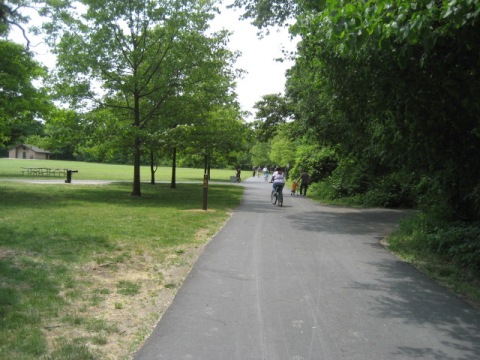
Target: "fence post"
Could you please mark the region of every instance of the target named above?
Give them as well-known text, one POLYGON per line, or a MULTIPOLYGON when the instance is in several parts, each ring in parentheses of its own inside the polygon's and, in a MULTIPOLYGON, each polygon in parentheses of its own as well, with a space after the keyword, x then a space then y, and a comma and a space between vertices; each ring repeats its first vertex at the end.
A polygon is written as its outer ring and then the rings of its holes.
POLYGON ((203 185, 203 210, 207 210, 207 203, 208 185, 208 174, 204 174, 203 185))

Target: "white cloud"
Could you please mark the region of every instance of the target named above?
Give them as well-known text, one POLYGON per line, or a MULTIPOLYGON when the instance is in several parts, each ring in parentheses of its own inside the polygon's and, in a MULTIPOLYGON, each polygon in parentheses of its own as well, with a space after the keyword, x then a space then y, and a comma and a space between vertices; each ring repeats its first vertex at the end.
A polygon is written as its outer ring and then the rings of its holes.
POLYGON ((263 95, 275 93, 284 93, 285 75, 286 70, 294 64, 290 61, 278 62, 274 60, 282 57, 282 48, 292 51, 296 46, 296 42, 291 40, 287 30, 283 28, 270 30, 270 34, 260 39, 257 35, 258 29, 246 21, 239 21, 240 13, 229 9, 222 9, 222 13, 212 22, 212 28, 217 29, 224 28, 234 33, 230 38, 229 48, 233 51, 239 50, 242 54, 236 63, 236 67, 247 71, 243 79, 238 79, 237 84, 237 90, 238 98, 243 110, 248 111, 254 114, 253 105, 260 100, 263 95))

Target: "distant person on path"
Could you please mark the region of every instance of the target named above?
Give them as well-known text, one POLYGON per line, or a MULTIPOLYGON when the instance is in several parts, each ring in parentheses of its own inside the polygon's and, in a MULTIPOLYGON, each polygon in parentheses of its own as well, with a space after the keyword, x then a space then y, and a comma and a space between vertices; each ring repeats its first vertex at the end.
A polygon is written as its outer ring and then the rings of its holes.
POLYGON ((253 173, 253 177, 257 176, 256 175, 256 167, 254 166, 252 167, 253 173))
POLYGON ((237 168, 236 173, 236 180, 239 184, 241 180, 241 169, 239 168, 237 168))
POLYGON ((296 195, 297 183, 297 182, 295 179, 292 183, 291 190, 291 195, 294 196, 296 195))
POLYGON ((264 167, 264 169, 263 169, 265 181, 267 182, 269 177, 269 172, 268 167, 264 167))
POLYGON ((260 177, 260 173, 262 169, 260 166, 258 166, 257 171, 257 177, 260 177))
POLYGON ((307 191, 310 180, 309 176, 307 172, 303 170, 300 175, 300 195, 306 196, 307 191))
POLYGON ((277 192, 281 192, 285 184, 285 174, 284 174, 282 169, 280 168, 276 168, 274 174, 273 172, 271 181, 273 184, 273 189, 277 192))

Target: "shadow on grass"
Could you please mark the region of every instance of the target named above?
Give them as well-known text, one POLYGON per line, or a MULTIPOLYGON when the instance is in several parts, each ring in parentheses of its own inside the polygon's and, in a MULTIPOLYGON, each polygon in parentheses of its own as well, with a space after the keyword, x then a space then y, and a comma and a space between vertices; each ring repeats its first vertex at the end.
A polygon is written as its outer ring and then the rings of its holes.
MULTIPOLYGON (((74 187, 64 186, 29 184, 10 184, 0 187, 0 201, 4 208, 39 208, 46 209, 52 207, 57 208, 61 206, 75 206, 79 203, 105 203, 116 205, 137 207, 138 206, 159 208, 163 207, 185 209, 202 208, 203 188, 202 184, 178 184, 176 189, 171 189, 169 184, 142 185, 142 197, 131 196, 131 185, 127 183, 117 183, 107 185, 78 185, 74 187)), ((208 191, 208 206, 223 209, 229 209, 238 205, 243 192, 242 188, 229 185, 210 185, 208 191)))
POLYGON ((67 262, 75 262, 80 261, 95 253, 106 251, 111 251, 115 249, 115 245, 109 242, 106 236, 101 236, 93 234, 69 234, 62 231, 57 234, 52 231, 42 229, 26 228, 5 224, 0 227, 0 247, 22 251, 32 255, 41 255, 42 257, 62 259, 67 262))

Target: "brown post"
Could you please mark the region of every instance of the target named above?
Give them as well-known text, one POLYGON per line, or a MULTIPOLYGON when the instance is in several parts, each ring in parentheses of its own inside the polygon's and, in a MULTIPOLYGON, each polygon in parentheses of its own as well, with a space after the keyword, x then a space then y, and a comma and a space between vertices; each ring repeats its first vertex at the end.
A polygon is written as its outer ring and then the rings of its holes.
POLYGON ((203 210, 207 210, 207 203, 208 185, 208 174, 204 174, 203 187, 203 210))

